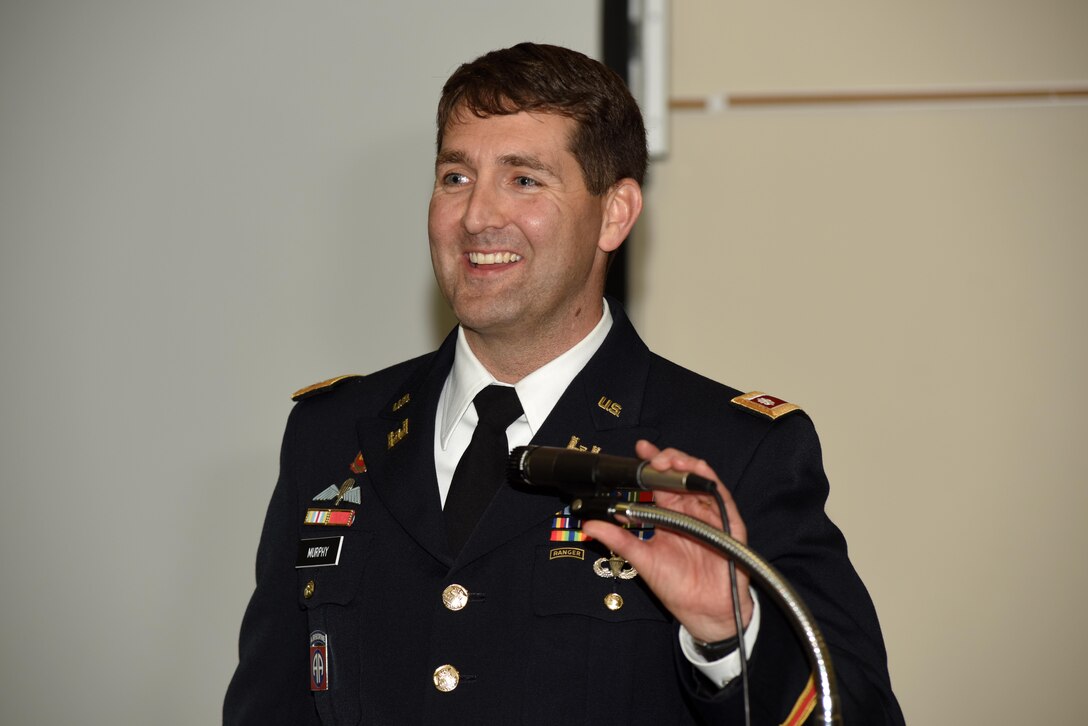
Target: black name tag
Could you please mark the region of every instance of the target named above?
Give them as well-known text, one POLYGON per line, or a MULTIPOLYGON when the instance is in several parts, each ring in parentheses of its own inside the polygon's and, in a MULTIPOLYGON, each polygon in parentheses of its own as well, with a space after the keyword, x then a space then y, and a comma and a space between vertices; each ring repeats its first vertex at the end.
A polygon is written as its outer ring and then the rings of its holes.
POLYGON ((333 537, 305 539, 300 540, 296 564, 296 568, 301 568, 337 565, 344 536, 333 537))

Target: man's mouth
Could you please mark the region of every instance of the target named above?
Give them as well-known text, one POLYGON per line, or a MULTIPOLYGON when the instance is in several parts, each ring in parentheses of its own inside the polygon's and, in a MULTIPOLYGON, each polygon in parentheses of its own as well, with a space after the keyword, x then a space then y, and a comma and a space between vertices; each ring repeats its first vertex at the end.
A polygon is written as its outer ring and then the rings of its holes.
POLYGON ((471 264, 475 267, 482 265, 488 265, 507 264, 519 261, 523 258, 520 255, 509 252, 495 252, 491 253, 475 252, 468 252, 468 258, 471 264))

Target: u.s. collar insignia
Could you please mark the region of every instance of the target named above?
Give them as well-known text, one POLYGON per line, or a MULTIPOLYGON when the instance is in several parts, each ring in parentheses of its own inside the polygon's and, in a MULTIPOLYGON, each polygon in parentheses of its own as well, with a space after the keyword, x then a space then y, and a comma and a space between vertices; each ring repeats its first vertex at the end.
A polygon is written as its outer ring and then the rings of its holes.
POLYGON ((341 501, 345 501, 356 504, 360 504, 361 500, 360 489, 355 486, 355 480, 350 478, 344 481, 341 485, 331 485, 313 497, 313 501, 322 501, 335 500, 334 506, 339 504, 341 501))
POLYGON ((797 405, 759 391, 755 391, 734 397, 731 402, 736 405, 748 410, 768 417, 772 420, 801 409, 797 405))
POLYGON ((620 417, 622 409, 621 404, 615 402, 605 396, 601 396, 598 402, 598 407, 616 417, 620 417))

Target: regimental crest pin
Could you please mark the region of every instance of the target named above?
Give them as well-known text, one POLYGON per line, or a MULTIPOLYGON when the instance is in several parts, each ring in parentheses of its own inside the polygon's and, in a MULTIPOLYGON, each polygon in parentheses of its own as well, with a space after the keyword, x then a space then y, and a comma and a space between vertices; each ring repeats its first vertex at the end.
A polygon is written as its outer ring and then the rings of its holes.
POLYGON ((361 499, 360 488, 355 486, 355 480, 350 478, 344 481, 341 485, 331 485, 313 497, 313 501, 324 501, 335 500, 334 506, 339 505, 340 501, 345 501, 356 504, 361 504, 361 499))
POLYGON ((409 419, 405 418, 397 429, 387 433, 387 448, 391 449, 408 435, 409 427, 409 419))
POLYGON ((310 635, 309 657, 310 673, 310 691, 329 691, 329 683, 328 638, 326 633, 322 631, 313 631, 310 635))
POLYGON ((601 452, 601 447, 596 445, 590 447, 580 444, 580 436, 572 435, 566 447, 568 449, 583 451, 589 451, 595 454, 601 452))
POLYGON ((368 470, 361 451, 355 456, 355 458, 350 466, 351 471, 356 474, 362 474, 368 470))

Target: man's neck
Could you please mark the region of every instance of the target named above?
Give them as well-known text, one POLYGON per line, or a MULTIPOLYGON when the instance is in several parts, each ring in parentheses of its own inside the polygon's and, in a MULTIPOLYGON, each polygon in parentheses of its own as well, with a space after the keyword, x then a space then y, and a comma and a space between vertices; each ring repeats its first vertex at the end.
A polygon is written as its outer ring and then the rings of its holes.
POLYGON ((500 382, 513 384, 571 349, 587 336, 601 320, 604 312, 602 298, 594 314, 581 315, 564 325, 558 325, 546 330, 536 329, 532 331, 515 330, 501 332, 489 331, 486 335, 464 327, 465 337, 473 353, 488 371, 500 382))

